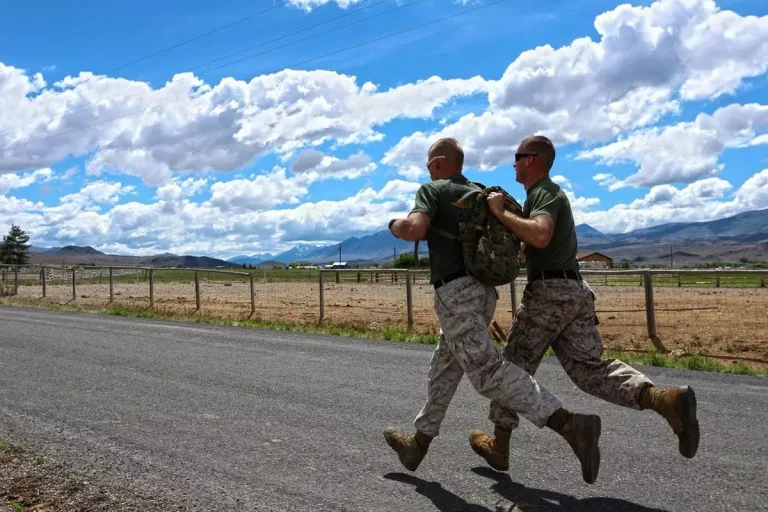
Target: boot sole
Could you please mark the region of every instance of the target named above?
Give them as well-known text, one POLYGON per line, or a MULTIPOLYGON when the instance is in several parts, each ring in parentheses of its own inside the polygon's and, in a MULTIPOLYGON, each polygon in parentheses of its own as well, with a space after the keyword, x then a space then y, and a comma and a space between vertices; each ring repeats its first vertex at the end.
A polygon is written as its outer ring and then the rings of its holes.
POLYGON ((586 439, 588 439, 589 443, 586 448, 585 454, 585 458, 582 462, 582 476, 586 483, 593 484, 596 480, 598 476, 601 458, 599 446, 599 439, 601 435, 601 418, 598 416, 592 416, 589 423, 585 427, 584 431, 586 439))
POLYGON ((481 457, 495 470, 501 472, 505 472, 509 469, 509 465, 500 465, 487 459, 482 451, 475 446, 472 442, 472 439, 470 435, 470 445, 472 449, 475 453, 481 457))
POLYGON ((681 388, 679 396, 681 407, 682 419, 682 432, 678 434, 679 442, 679 450, 682 455, 687 458, 693 458, 696 454, 698 448, 700 433, 697 418, 697 406, 695 394, 693 388, 686 386, 681 388))

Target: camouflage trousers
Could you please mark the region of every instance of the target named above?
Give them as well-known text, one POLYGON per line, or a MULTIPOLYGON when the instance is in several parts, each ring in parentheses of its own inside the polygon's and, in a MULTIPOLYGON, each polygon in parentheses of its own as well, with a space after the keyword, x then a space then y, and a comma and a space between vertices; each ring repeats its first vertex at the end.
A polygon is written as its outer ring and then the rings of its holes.
MULTIPOLYGON (((618 405, 640 410, 639 396, 643 386, 652 383, 645 375, 619 360, 613 359, 602 360, 603 342, 598 330, 595 309, 595 295, 586 282, 562 278, 532 281, 526 287, 504 350, 504 358, 534 375, 545 353, 550 346, 571 380, 584 392, 618 405)), ((520 421, 516 412, 500 403, 493 410, 491 420, 500 426, 515 429, 520 421)))
POLYGON ((540 428, 545 426, 548 418, 561 407, 560 401, 540 385, 526 371, 504 359, 500 350, 494 346, 488 327, 493 318, 498 297, 495 287, 483 284, 472 277, 467 276, 452 281, 435 290, 434 297, 434 307, 440 323, 440 340, 432 356, 428 378, 428 394, 426 402, 414 422, 415 428, 433 438, 439 434, 440 426, 460 381, 465 373, 476 391, 507 411, 516 411, 540 428))

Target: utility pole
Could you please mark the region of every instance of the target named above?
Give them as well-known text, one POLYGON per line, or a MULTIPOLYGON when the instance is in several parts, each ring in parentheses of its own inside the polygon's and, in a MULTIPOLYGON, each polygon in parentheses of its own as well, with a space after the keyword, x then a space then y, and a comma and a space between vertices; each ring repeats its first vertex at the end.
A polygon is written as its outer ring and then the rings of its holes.
POLYGON ((339 245, 339 262, 341 265, 342 260, 341 243, 339 245))

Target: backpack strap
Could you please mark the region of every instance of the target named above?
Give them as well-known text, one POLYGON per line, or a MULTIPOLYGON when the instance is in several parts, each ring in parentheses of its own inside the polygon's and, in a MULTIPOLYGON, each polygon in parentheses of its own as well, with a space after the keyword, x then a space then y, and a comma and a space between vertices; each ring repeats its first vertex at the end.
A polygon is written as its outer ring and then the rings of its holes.
POLYGON ((428 231, 448 239, 457 241, 461 241, 461 238, 459 236, 437 227, 430 225, 428 227, 428 231))

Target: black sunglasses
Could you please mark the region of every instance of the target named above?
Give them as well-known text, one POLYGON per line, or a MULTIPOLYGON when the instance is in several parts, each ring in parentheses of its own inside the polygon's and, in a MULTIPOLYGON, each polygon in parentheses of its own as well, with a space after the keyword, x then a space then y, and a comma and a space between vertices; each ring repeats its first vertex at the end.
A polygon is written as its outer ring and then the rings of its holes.
POLYGON ((515 156, 515 160, 516 162, 523 158, 530 156, 538 156, 538 154, 536 153, 516 153, 515 156))

